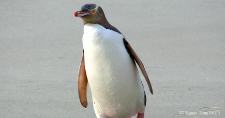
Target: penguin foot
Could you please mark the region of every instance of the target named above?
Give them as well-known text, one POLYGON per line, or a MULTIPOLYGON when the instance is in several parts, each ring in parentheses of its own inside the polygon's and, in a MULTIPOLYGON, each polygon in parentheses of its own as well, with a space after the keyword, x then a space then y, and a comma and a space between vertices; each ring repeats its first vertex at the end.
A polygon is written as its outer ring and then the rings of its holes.
POLYGON ((144 118, 144 114, 142 114, 138 113, 137 118, 144 118))

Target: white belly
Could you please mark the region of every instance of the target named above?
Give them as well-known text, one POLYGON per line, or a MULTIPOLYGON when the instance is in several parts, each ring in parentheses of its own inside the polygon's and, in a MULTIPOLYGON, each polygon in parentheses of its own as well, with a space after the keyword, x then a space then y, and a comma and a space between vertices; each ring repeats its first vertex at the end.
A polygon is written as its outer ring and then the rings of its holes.
POLYGON ((99 25, 95 24, 86 24, 84 27, 83 43, 85 63, 85 67, 89 84, 92 94, 93 102, 95 111, 98 117, 102 116, 115 118, 118 117, 124 117, 128 115, 128 114, 133 115, 139 109, 143 110, 144 108, 139 108, 140 106, 144 107, 144 92, 136 66, 127 52, 123 43, 123 35, 120 34, 107 29, 99 25))

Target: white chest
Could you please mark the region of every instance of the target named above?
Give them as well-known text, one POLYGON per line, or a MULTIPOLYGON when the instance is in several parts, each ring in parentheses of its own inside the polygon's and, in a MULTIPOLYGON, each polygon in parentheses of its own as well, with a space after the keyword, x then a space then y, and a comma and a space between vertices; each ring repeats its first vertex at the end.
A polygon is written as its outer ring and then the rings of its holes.
POLYGON ((130 68, 134 68, 132 62, 132 61, 128 54, 123 42, 123 35, 120 34, 111 30, 105 28, 99 25, 95 24, 88 24, 84 26, 83 45, 84 48, 85 66, 88 78, 89 81, 95 83, 99 82, 99 84, 102 83, 101 85, 106 81, 116 80, 115 77, 120 76, 122 76, 123 72, 127 70, 130 70, 130 68), (95 81, 98 80, 100 81, 95 81))
POLYGON ((127 114, 136 107, 137 101, 142 100, 143 96, 143 88, 141 84, 138 72, 136 66, 133 62, 124 46, 123 40, 124 36, 118 33, 105 28, 99 25, 95 24, 86 24, 84 27, 83 43, 85 63, 85 67, 89 85, 91 90, 95 109, 98 113, 106 113, 112 116, 119 113, 117 112, 123 112, 122 115, 127 114))

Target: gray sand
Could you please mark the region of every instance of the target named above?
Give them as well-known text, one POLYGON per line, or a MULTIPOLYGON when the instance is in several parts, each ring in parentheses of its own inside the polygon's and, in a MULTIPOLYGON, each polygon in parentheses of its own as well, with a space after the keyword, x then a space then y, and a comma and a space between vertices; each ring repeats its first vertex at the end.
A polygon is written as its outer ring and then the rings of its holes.
MULTIPOLYGON (((129 42, 136 51, 143 62, 150 77, 154 90, 154 95, 151 95, 142 77, 143 82, 146 90, 148 100, 145 114, 146 118, 221 118, 225 117, 225 10, 225 0, 181 0, 159 1, 137 0, 133 2, 129 0, 99 1, 90 0, 89 3, 97 3, 103 8, 110 23, 117 27, 126 37, 129 42)), ((75 0, 67 1, 59 0, 51 1, 41 0, 37 1, 23 0, 1 0, 0 5, 0 112, 0 118, 95 118, 90 91, 88 88, 88 99, 89 105, 86 109, 81 106, 78 98, 77 89, 77 74, 82 52, 82 41, 83 27, 81 19, 73 17, 73 13, 86 3, 82 0, 75 0)))

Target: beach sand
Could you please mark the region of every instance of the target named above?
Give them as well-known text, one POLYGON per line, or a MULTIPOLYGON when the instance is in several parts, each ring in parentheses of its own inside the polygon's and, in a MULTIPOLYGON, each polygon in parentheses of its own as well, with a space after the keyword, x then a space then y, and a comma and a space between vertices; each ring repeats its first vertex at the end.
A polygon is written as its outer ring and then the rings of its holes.
POLYGON ((154 91, 154 95, 150 94, 147 85, 141 75, 147 96, 147 104, 145 114, 145 118, 221 118, 225 117, 225 24, 225 0, 189 0, 151 1, 143 0, 131 1, 127 0, 119 1, 120 0, 109 1, 91 0, 87 2, 82 0, 72 0, 64 1, 60 0, 50 1, 41 0, 37 1, 24 0, 16 1, 2 0, 0 3, 0 88, 0 118, 96 118, 93 108, 90 89, 88 89, 88 108, 83 108, 79 101, 77 90, 77 77, 82 51, 82 41, 83 27, 82 20, 73 16, 74 12, 80 9, 83 4, 88 3, 95 3, 99 5, 103 8, 109 22, 121 31, 142 60, 150 78, 154 91))

